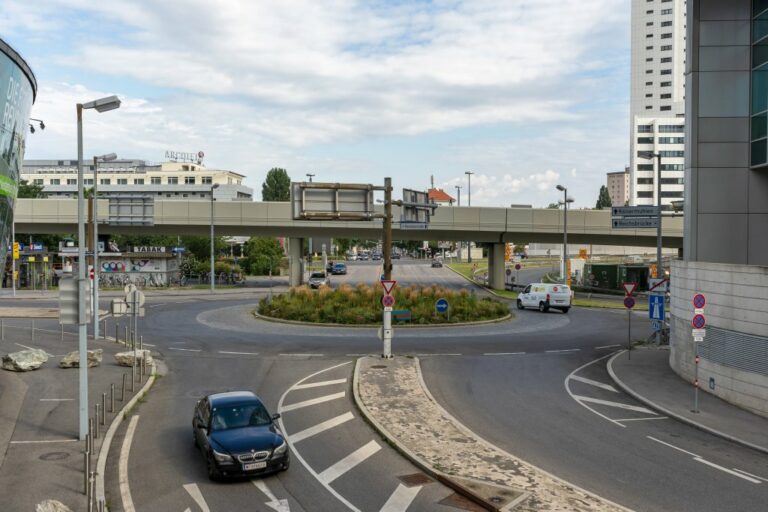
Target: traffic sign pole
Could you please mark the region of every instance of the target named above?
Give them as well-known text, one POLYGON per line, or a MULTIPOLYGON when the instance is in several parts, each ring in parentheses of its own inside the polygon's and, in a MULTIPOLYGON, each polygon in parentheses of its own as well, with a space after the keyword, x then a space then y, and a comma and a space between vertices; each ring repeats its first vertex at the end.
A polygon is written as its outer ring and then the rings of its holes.
POLYGON ((392 314, 391 307, 385 307, 383 314, 383 348, 382 357, 387 359, 392 358, 391 346, 392 334, 392 314))

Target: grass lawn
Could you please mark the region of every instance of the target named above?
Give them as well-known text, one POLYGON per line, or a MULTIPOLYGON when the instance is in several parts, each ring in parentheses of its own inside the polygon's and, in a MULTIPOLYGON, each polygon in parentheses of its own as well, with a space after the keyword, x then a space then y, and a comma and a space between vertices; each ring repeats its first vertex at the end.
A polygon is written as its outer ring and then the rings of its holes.
POLYGON ((478 261, 474 261, 471 263, 461 262, 463 263, 453 263, 446 265, 450 268, 458 272, 465 277, 471 280, 473 279, 473 268, 476 268, 478 271, 483 270, 487 270, 488 264, 487 260, 480 260, 478 261))

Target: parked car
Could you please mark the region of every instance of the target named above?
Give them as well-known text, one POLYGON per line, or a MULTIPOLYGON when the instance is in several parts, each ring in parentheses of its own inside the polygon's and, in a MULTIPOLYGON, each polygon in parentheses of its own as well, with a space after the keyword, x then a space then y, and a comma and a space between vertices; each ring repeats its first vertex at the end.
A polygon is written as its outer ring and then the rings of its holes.
POLYGON ((338 262, 333 265, 331 272, 334 275, 346 275, 347 273, 347 266, 343 263, 338 262))
POLYGON ((353 253, 348 253, 346 256, 347 261, 353 261, 357 260, 357 255, 353 253))
POLYGON ((312 288, 318 288, 322 286, 330 286, 330 280, 326 272, 318 271, 311 273, 308 281, 308 285, 312 288))
POLYGON ((400 259, 401 257, 400 253, 392 253, 391 258, 394 259, 400 259))
POLYGON ((567 313, 572 305, 572 293, 570 289, 567 285, 560 284, 540 283, 535 283, 527 286, 518 297, 517 302, 517 308, 522 309, 529 307, 533 307, 537 308, 542 312, 546 312, 551 308, 560 310, 564 313, 567 313))
POLYGON ((360 261, 365 261, 369 259, 368 254, 366 253, 359 253, 357 259, 360 261))
POLYGON ((371 260, 376 261, 380 260, 382 259, 382 255, 379 253, 375 253, 371 255, 371 260))
POLYGON ((192 422, 194 443, 200 450, 206 462, 208 475, 211 480, 227 477, 244 476, 288 470, 290 458, 287 442, 275 423, 280 414, 270 415, 260 399, 254 393, 247 391, 235 391, 209 395, 198 401, 195 407, 192 422))
POLYGON ((437 259, 433 259, 431 265, 432 268, 442 268, 443 266, 443 264, 441 260, 437 259))
POLYGON ((334 265, 334 262, 330 260, 329 259, 326 265, 326 273, 331 273, 334 265))

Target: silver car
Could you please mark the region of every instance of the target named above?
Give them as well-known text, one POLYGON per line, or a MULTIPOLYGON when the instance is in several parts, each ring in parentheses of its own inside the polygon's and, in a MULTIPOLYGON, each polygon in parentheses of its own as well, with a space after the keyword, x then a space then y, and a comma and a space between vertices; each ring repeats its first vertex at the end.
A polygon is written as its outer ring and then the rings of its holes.
POLYGON ((309 287, 314 289, 318 288, 322 286, 330 286, 330 280, 326 272, 317 271, 317 272, 311 272, 308 282, 309 287))

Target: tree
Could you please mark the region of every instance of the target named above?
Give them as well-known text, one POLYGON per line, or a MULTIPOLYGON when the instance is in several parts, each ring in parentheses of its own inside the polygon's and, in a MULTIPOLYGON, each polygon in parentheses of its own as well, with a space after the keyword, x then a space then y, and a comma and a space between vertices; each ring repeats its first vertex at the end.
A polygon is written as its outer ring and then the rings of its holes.
POLYGON ((550 203, 547 207, 547 209, 557 209, 559 208, 559 204, 557 203, 550 203))
POLYGON ((612 202, 608 191, 607 186, 603 185, 600 189, 598 199, 596 203, 596 209, 600 209, 607 208, 612 206, 612 202))
POLYGON ((256 275, 267 275, 270 271, 274 274, 277 273, 280 263, 284 255, 283 250, 279 243, 275 238, 263 237, 252 237, 248 242, 246 246, 246 251, 250 273, 256 275))
POLYGON ((22 180, 19 184, 17 195, 18 198, 44 198, 47 196, 43 191, 43 186, 35 184, 29 184, 27 180, 22 180))
POLYGON ((285 169, 279 168, 272 168, 267 174, 262 186, 262 201, 279 201, 284 202, 290 200, 290 179, 285 169))

